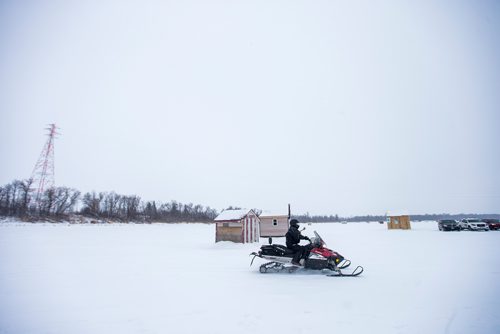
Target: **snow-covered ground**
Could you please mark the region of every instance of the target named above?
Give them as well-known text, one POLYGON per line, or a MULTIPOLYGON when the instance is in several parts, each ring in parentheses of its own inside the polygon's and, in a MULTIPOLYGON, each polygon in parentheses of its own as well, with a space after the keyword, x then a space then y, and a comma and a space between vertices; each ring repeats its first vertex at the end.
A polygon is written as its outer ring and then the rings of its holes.
POLYGON ((365 268, 363 275, 356 278, 332 278, 310 273, 280 274, 259 274, 258 267, 264 261, 257 259, 251 268, 249 253, 258 249, 259 244, 214 243, 215 226, 205 224, 163 224, 139 225, 130 224, 90 225, 5 223, 0 223, 0 333, 73 333, 228 333, 448 333, 500 333, 500 232, 439 232, 435 222, 413 222, 411 231, 388 231, 386 226, 377 223, 321 224, 307 226, 306 236, 317 230, 329 246, 365 268))

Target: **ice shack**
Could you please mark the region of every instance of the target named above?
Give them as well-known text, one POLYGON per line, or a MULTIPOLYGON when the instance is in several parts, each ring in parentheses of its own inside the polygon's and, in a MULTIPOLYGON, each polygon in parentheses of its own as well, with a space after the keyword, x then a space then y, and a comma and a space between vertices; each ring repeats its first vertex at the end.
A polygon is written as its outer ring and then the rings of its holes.
POLYGON ((243 209, 238 209, 236 210, 226 210, 217 216, 214 221, 216 224, 216 242, 223 241, 231 241, 239 243, 251 243, 259 241, 260 231, 260 219, 253 210, 243 209))
POLYGON ((407 230, 411 229, 410 218, 411 217, 407 214, 388 214, 387 217, 387 221, 388 229, 403 229, 407 230))
POLYGON ((260 221, 260 237, 284 237, 287 232, 289 227, 288 218, 288 213, 272 212, 268 211, 264 211, 259 215, 260 221))

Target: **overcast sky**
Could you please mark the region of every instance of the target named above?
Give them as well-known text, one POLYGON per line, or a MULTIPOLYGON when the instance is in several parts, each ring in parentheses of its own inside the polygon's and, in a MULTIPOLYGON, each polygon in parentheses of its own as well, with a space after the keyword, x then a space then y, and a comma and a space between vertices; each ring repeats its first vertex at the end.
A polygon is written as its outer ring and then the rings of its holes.
POLYGON ((500 1, 343 1, 179 1, 0 1, 0 185, 29 177, 44 143, 46 123, 56 123, 61 129, 55 146, 56 184, 73 187, 85 192, 95 190, 139 195, 145 200, 195 202, 221 210, 229 205, 283 211, 290 202, 294 213, 355 215, 404 210, 410 213, 500 213, 500 1))

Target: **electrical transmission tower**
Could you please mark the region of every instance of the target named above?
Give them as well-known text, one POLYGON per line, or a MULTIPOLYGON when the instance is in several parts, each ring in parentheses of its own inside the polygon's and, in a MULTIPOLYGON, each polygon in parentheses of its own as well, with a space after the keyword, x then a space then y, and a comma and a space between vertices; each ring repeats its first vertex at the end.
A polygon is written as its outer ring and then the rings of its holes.
POLYGON ((36 164, 33 170, 31 178, 32 180, 32 190, 34 194, 35 203, 39 203, 41 197, 47 189, 53 188, 55 184, 54 161, 54 140, 59 133, 55 132, 57 128, 55 124, 49 124, 48 130, 48 139, 43 148, 36 164))

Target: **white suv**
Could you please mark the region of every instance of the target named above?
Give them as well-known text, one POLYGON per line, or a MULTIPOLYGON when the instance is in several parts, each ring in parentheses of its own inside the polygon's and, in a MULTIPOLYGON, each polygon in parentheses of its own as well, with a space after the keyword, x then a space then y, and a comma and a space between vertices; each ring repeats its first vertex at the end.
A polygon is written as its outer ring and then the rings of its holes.
POLYGON ((467 218, 461 220, 460 225, 461 229, 475 230, 476 231, 480 230, 489 231, 489 225, 479 219, 475 218, 467 218))

